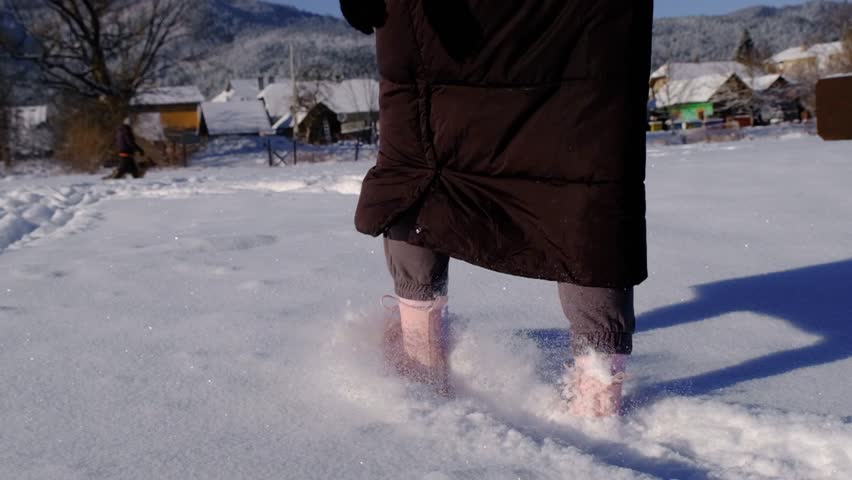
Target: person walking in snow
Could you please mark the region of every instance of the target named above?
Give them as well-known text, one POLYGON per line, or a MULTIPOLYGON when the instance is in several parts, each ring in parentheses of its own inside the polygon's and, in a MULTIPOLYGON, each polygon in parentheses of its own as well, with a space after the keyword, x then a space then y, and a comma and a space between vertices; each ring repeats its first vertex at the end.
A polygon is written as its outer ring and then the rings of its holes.
POLYGON ((384 238, 385 253, 399 303, 402 363, 411 376, 446 391, 449 377, 445 332, 449 257, 499 272, 558 282, 558 295, 570 326, 574 362, 566 388, 567 406, 578 416, 609 416, 619 412, 626 359, 631 352, 634 329, 633 288, 647 278, 645 204, 645 130, 653 9, 653 1, 505 0, 341 0, 341 11, 352 26, 367 34, 376 33, 377 57, 381 80, 381 144, 376 164, 365 177, 355 216, 357 231, 384 238))
POLYGON ((136 178, 140 178, 142 173, 134 157, 136 153, 144 155, 144 151, 136 142, 135 136, 131 127, 129 118, 126 118, 116 131, 116 148, 118 152, 119 161, 118 166, 113 173, 104 179, 120 179, 129 174, 136 178))

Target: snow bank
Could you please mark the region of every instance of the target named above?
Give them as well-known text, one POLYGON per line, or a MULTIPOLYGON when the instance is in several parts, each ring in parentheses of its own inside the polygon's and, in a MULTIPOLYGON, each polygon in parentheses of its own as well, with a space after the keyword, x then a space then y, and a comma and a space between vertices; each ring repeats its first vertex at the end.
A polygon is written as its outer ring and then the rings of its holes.
POLYGON ((19 182, 26 179, 31 180, 38 178, 43 178, 60 175, 66 175, 70 173, 70 169, 55 160, 39 159, 27 159, 14 162, 10 168, 0 164, 0 186, 4 183, 9 184, 13 182, 19 182))
MULTIPOLYGON (((48 236, 62 236, 83 229, 91 219, 97 216, 93 204, 107 198, 125 199, 136 198, 186 198, 192 196, 237 194, 241 192, 294 193, 359 195, 361 186, 361 181, 368 164, 350 162, 347 168, 339 168, 331 164, 307 164, 294 167, 268 167, 257 158, 257 140, 244 140, 240 142, 226 142, 212 150, 228 159, 225 163, 234 166, 227 176, 210 175, 211 170, 203 168, 156 172, 141 180, 126 180, 114 182, 104 182, 84 176, 70 176, 66 178, 79 179, 79 183, 61 186, 48 186, 28 185, 23 187, 4 189, 4 183, 11 187, 24 180, 39 180, 62 184, 62 177, 48 179, 41 176, 44 172, 30 168, 23 169, 24 175, 11 175, 0 181, 0 251, 48 236), (259 163, 258 168, 245 166, 259 163), (74 228, 64 228, 72 223, 74 228)), ((336 154, 332 151, 327 154, 332 158, 336 154)))

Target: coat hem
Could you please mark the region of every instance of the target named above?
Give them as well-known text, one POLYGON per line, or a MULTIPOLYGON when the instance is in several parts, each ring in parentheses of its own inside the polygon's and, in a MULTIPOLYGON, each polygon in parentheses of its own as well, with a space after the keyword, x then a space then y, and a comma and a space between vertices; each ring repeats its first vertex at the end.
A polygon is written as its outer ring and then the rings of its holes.
MULTIPOLYGON (((571 284, 585 287, 602 288, 628 288, 638 286, 648 278, 647 268, 633 276, 626 276, 627 280, 623 282, 617 281, 602 281, 590 278, 582 278, 556 273, 546 273, 536 272, 504 262, 493 262, 486 259, 470 257, 465 255, 434 248, 435 251, 446 255, 454 259, 491 271, 525 278, 571 284)), ((419 242, 407 242, 425 248, 432 248, 419 242)))

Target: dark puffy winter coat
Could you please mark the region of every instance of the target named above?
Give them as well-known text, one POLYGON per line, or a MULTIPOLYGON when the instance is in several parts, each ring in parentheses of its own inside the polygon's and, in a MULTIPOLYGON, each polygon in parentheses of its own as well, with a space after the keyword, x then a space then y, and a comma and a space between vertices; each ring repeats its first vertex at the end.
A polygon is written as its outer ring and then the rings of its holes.
POLYGON ((116 148, 120 154, 129 155, 131 156, 137 152, 144 153, 142 149, 137 144, 132 130, 130 126, 123 124, 119 127, 116 136, 116 148))
POLYGON ((645 170, 645 133, 653 2, 649 0, 387 0, 387 18, 377 31, 377 52, 381 79, 381 144, 377 164, 365 177, 355 219, 357 230, 377 237, 399 222, 411 225, 404 235, 407 241, 501 273, 600 287, 628 287, 647 278, 644 180, 645 170))

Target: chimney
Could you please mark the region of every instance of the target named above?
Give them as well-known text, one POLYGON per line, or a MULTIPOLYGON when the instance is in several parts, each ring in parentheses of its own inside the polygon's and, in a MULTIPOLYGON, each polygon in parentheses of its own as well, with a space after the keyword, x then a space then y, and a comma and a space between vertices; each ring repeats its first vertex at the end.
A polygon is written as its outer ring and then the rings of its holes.
POLYGON ((269 76, 268 79, 268 85, 275 83, 276 78, 274 77, 276 76, 269 76))
POLYGON ((258 89, 261 91, 265 88, 264 83, 264 78, 263 76, 259 76, 258 78, 257 76, 258 84, 258 89))

